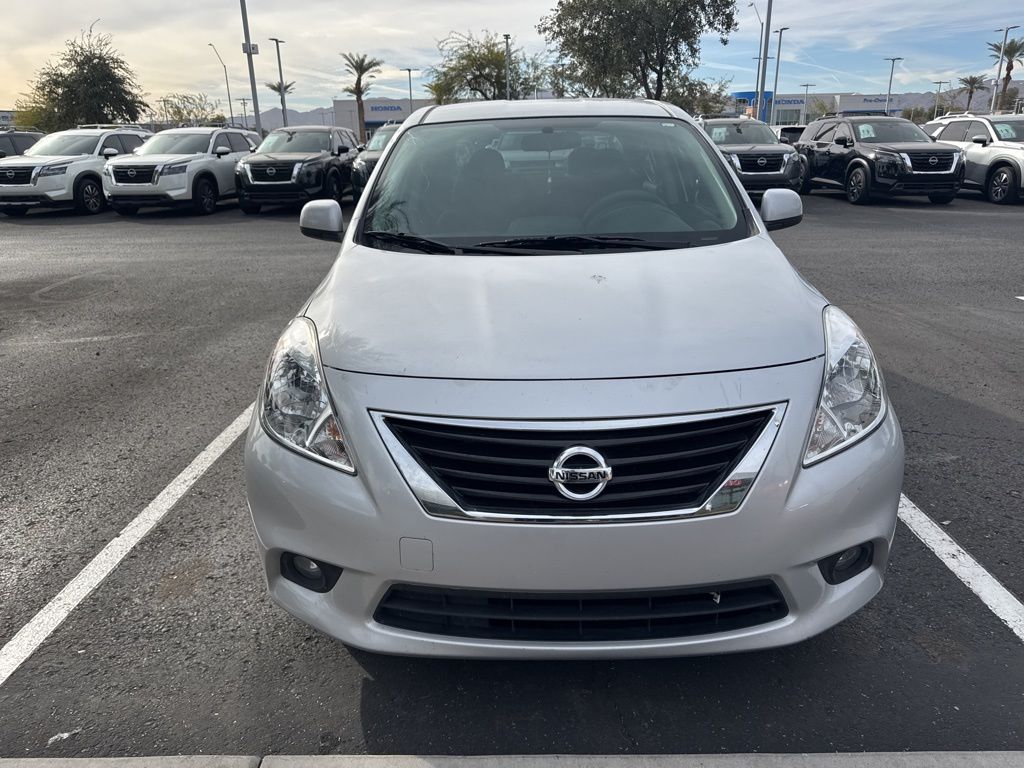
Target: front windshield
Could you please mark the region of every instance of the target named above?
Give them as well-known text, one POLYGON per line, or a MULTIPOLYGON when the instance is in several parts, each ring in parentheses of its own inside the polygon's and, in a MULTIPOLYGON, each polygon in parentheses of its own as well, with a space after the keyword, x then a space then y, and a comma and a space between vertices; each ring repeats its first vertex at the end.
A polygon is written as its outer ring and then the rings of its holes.
POLYGON ((379 151, 384 149, 397 130, 397 126, 390 128, 380 128, 373 134, 366 146, 366 150, 371 151, 379 151))
POLYGON ((902 120, 891 120, 893 121, 861 122, 855 122, 853 126, 856 133, 856 139, 861 142, 868 143, 910 142, 931 143, 931 138, 919 127, 910 121, 902 120))
POLYGON ((993 126, 999 139, 1003 141, 1017 142, 1024 143, 1024 118, 1017 118, 1015 119, 1001 119, 993 120, 993 126))
POLYGON ((330 133, 326 131, 298 131, 278 130, 269 134, 260 145, 257 151, 263 153, 287 152, 306 153, 329 152, 331 148, 330 133))
POLYGON ((178 155, 187 155, 203 153, 207 152, 211 138, 209 134, 189 133, 163 133, 154 136, 141 145, 135 152, 139 155, 155 155, 159 154, 178 155))
POLYGON ((711 123, 705 124, 705 130, 716 145, 771 144, 778 144, 779 140, 768 126, 758 122, 737 121, 726 123, 711 123))
POLYGON ((599 237, 650 243, 646 247, 678 247, 719 243, 746 237, 749 231, 736 193, 715 153, 711 152, 691 125, 671 119, 573 117, 517 119, 425 125, 412 128, 399 139, 372 191, 363 222, 363 242, 379 247, 384 239, 395 246, 394 234, 412 235, 449 246, 465 247, 498 241, 563 238, 563 248, 552 242, 549 250, 586 250, 611 247, 599 237), (516 163, 523 151, 546 156, 546 162, 516 163), (517 135, 512 142, 503 141, 510 134, 517 135), (509 143, 517 149, 502 150, 509 143))
POLYGON ((99 135, 66 134, 57 133, 43 138, 26 151, 24 155, 33 156, 53 156, 90 155, 94 153, 99 139, 99 135))

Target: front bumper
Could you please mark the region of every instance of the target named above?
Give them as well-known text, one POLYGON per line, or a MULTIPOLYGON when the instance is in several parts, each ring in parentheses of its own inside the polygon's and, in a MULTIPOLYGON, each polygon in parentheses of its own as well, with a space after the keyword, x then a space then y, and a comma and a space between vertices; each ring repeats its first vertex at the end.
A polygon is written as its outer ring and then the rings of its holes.
POLYGON ((108 177, 104 177, 103 186, 106 199, 112 205, 153 206, 157 207, 174 206, 187 203, 191 200, 191 187, 188 173, 159 178, 155 184, 121 184, 114 182, 108 177))
POLYGON ((323 198, 324 192, 322 184, 306 186, 296 182, 285 182, 261 183, 251 182, 241 174, 236 174, 236 183, 240 203, 266 204, 271 205, 277 204, 282 205, 297 204, 323 198))
POLYGON ((898 423, 892 411, 876 431, 856 445, 812 467, 799 468, 821 376, 821 359, 753 372, 652 380, 580 382, 442 382, 351 374, 327 369, 327 378, 360 473, 351 477, 299 456, 270 438, 254 419, 245 447, 248 501, 271 597, 293 615, 350 645, 384 653, 481 658, 649 657, 742 651, 795 643, 829 628, 866 604, 880 590, 894 530, 903 470, 903 446, 898 423), (655 522, 564 524, 497 523, 439 518, 426 514, 406 484, 384 446, 368 411, 421 412, 426 401, 435 413, 470 418, 499 416, 516 419, 636 416, 638 400, 648 413, 694 412, 786 401, 790 404, 771 451, 745 503, 733 514, 655 522), (720 584, 770 578, 784 595, 789 613, 782 619, 738 630, 703 635, 622 642, 529 642, 441 636, 399 629, 376 622, 373 615, 390 586, 400 584, 524 592, 615 592, 720 584), (281 552, 305 555, 345 569, 333 590, 315 593, 281 577, 281 552), (875 546, 874 564, 851 580, 834 586, 827 585, 816 563, 822 558, 867 541, 875 546), (745 402, 722 403, 722 392, 744 392, 745 402), (414 558, 402 540, 415 540, 414 558))
POLYGON ((39 207, 56 208, 72 206, 74 202, 74 195, 69 183, 67 174, 59 176, 45 177, 38 178, 35 184, 5 185, 0 184, 0 209, 5 207, 16 208, 30 208, 39 207))
POLYGON ((958 193, 964 180, 963 163, 957 172, 945 174, 911 173, 901 174, 898 178, 872 177, 872 192, 896 196, 917 195, 952 195, 958 193))
POLYGON ((749 192, 761 192, 771 189, 778 188, 799 189, 801 180, 801 160, 789 162, 780 172, 758 173, 752 173, 740 171, 735 171, 745 190, 749 192))

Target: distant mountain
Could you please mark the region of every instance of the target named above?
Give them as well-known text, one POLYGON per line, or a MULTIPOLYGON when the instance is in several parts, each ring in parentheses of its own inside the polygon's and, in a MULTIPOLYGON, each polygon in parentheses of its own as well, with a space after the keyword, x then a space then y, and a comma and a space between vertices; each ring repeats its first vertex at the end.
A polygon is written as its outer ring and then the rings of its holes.
MULTIPOLYGON (((319 125, 323 124, 330 125, 334 122, 333 108, 325 107, 307 111, 299 111, 288 109, 288 119, 289 125, 319 125)), ((272 130, 283 126, 282 111, 279 107, 261 112, 261 122, 263 130, 272 130)), ((249 115, 250 127, 254 127, 254 116, 249 115)), ((241 123, 241 115, 237 114, 235 116, 237 122, 241 123)))

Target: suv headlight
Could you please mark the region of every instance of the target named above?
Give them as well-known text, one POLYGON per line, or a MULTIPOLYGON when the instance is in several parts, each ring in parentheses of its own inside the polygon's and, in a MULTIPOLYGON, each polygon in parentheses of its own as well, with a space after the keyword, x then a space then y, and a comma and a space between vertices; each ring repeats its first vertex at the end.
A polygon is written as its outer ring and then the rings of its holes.
POLYGON ((894 178, 898 176, 901 169, 907 166, 903 158, 898 154, 890 152, 880 151, 876 151, 875 156, 876 172, 879 177, 894 178))
POLYGON ((171 176, 183 174, 187 172, 188 162, 184 163, 180 163, 173 165, 164 166, 163 170, 160 173, 161 176, 171 176))
POLYGON ((870 348, 861 331, 845 313, 832 305, 823 311, 826 346, 825 376, 811 434, 805 454, 804 465, 808 466, 829 456, 865 437, 883 420, 886 410, 881 374, 870 348))
POLYGON ((39 173, 39 177, 46 177, 62 175, 66 174, 68 168, 68 164, 52 166, 46 166, 41 169, 39 173))
POLYGON ((332 410, 320 362, 315 328, 310 320, 299 316, 290 323, 278 341, 271 357, 261 397, 260 410, 261 424, 270 435, 287 447, 301 454, 350 474, 355 474, 355 469, 347 450, 343 431, 332 410))

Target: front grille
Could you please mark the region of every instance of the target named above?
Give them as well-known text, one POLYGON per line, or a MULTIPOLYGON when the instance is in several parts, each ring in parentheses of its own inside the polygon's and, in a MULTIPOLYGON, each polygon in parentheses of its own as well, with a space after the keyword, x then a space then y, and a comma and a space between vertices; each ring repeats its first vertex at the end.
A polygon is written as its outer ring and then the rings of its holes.
POLYGON ((954 160, 954 154, 947 152, 909 152, 907 154, 911 161, 912 167, 914 172, 949 172, 952 168, 954 160), (933 164, 932 158, 936 158, 933 164))
POLYGON ((701 587, 637 592, 583 593, 518 593, 403 585, 392 586, 376 609, 374 620, 381 624, 400 629, 445 636, 547 642, 589 642, 642 640, 687 637, 739 630, 785 618, 789 609, 776 584, 767 580, 701 587))
POLYGON ((156 166, 140 166, 120 167, 112 166, 112 170, 114 181, 119 184, 152 184, 156 166))
MULTIPOLYGON (((386 424, 411 455, 463 510, 509 514, 538 514, 588 517, 690 509, 700 507, 726 478, 761 433, 773 411, 766 410, 680 423, 595 429, 524 429, 483 427, 386 417, 386 424), (614 474, 598 497, 583 502, 563 497, 548 477, 548 471, 562 452, 578 445, 598 451, 614 474)), ((585 493, 594 486, 578 485, 572 489, 577 493, 585 493)), ((587 467, 584 461, 566 468, 587 467)))
POLYGON ((778 172, 782 169, 783 155, 778 155, 764 154, 760 155, 756 154, 742 154, 738 155, 742 171, 746 173, 769 172, 778 172))
POLYGON ((6 168, 0 168, 0 184, 5 185, 27 185, 31 183, 32 174, 35 168, 31 167, 8 167, 6 168))
POLYGON ((249 167, 252 179, 258 182, 291 182, 291 180, 295 165, 294 163, 250 163, 249 167))

